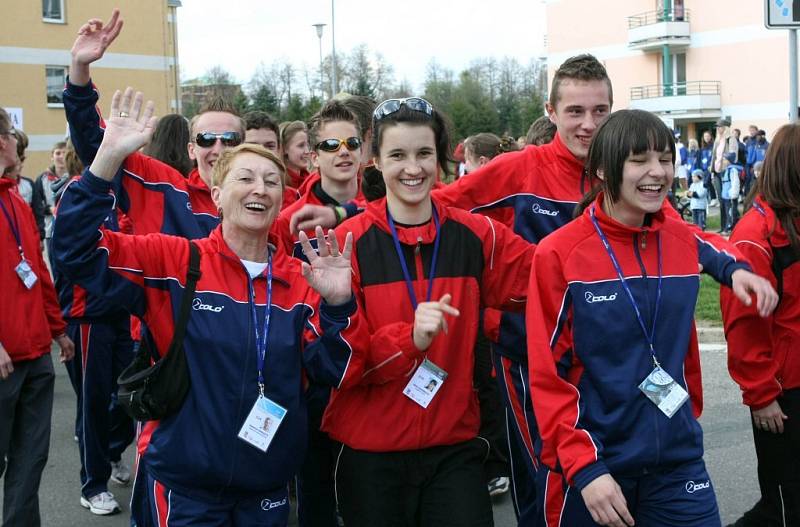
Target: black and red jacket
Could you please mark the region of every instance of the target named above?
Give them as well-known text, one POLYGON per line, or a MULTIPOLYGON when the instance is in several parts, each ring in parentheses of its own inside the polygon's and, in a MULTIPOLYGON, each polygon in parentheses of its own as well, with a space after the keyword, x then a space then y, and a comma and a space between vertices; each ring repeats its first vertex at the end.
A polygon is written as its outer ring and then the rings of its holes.
MULTIPOLYGON (((757 197, 751 210, 747 212, 737 224, 730 239, 747 259, 756 273, 768 279, 781 295, 779 306, 768 318, 758 316, 755 304, 746 307, 726 288, 719 290, 728 350, 728 366, 731 376, 740 386, 745 404, 757 411, 773 402, 784 390, 800 388, 800 292, 800 263, 792 252, 788 237, 773 210, 761 197, 757 197)), ((800 226, 800 221, 796 221, 796 228, 800 226)))
MULTIPOLYGON (((530 265, 535 246, 526 242, 502 225, 484 216, 446 207, 434 199, 440 222, 440 247, 430 300, 437 300, 445 294, 452 294, 452 305, 461 311, 459 317, 448 317, 449 332, 441 332, 423 354, 413 343, 414 312, 388 223, 386 199, 368 203, 365 213, 343 223, 336 231, 341 240, 347 231, 354 233, 353 256, 354 290, 368 323, 369 341, 353 345, 382 351, 381 355, 390 357, 380 364, 367 364, 367 369, 385 369, 393 361, 392 371, 406 371, 405 375, 386 376, 381 384, 361 384, 334 392, 323 421, 323 430, 333 438, 355 449, 379 452, 408 450, 459 443, 474 438, 479 428, 478 401, 473 387, 474 347, 481 308, 487 306, 523 310, 530 265), (402 394, 403 390, 424 356, 449 373, 447 379, 426 410, 402 394)), ((436 233, 434 221, 418 226, 398 227, 398 236, 417 298, 425 302, 436 233)))

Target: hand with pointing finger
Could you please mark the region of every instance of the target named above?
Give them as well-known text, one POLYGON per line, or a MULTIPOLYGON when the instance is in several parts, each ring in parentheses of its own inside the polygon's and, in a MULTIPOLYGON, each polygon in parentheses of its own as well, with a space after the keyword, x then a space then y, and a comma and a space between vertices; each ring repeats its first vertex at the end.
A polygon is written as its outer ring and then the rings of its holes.
POLYGON ((423 302, 419 304, 415 312, 415 317, 413 329, 413 340, 416 347, 421 351, 427 350, 434 338, 441 331, 447 332, 447 324, 445 315, 460 316, 459 310, 451 306, 450 303, 452 298, 450 294, 444 294, 439 301, 423 302))

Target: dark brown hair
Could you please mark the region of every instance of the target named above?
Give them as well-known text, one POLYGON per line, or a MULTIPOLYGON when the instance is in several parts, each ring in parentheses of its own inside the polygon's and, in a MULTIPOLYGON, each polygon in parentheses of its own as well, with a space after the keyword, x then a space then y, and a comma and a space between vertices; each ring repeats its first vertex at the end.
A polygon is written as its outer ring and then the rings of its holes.
POLYGON ((515 141, 508 137, 501 138, 494 134, 490 133, 480 133, 469 137, 464 142, 465 156, 470 155, 474 158, 478 158, 482 156, 488 159, 492 159, 498 155, 507 152, 520 150, 515 141))
POLYGON ((540 145, 549 143, 553 140, 557 130, 556 126, 550 119, 548 115, 543 115, 534 121, 531 125, 527 133, 526 140, 526 144, 531 145, 540 145))
POLYGON ((611 82, 605 67, 592 54, 582 54, 568 59, 556 70, 552 82, 549 102, 551 106, 555 107, 560 98, 559 90, 561 83, 568 80, 591 81, 605 81, 608 87, 609 99, 609 105, 613 105, 613 95, 611 82))
POLYGON ((358 119, 354 113, 341 101, 335 99, 326 103, 310 120, 308 133, 310 146, 313 150, 319 139, 319 133, 322 126, 328 123, 335 122, 347 122, 353 124, 356 130, 358 138, 362 137, 361 127, 358 119))
POLYGON ((580 215, 594 200, 600 191, 604 191, 607 199, 614 203, 619 199, 624 165, 629 156, 646 152, 652 150, 660 152, 669 149, 674 163, 676 150, 672 131, 656 116, 644 110, 620 110, 611 114, 599 127, 591 143, 586 162, 586 169, 589 177, 594 186, 583 198, 576 208, 576 216, 580 215), (599 179, 597 175, 600 170, 603 174, 603 180, 599 179))
POLYGON ((761 196, 774 211, 776 216, 788 237, 792 248, 796 254, 800 254, 800 241, 796 221, 800 215, 800 124, 788 124, 781 127, 777 132, 767 150, 761 174, 757 181, 753 192, 761 196))

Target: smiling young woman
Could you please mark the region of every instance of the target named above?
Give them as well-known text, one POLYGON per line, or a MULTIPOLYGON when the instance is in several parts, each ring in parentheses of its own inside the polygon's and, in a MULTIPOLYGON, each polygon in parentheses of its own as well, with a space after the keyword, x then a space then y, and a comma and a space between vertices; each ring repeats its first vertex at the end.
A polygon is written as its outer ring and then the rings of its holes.
POLYGON ((489 218, 446 207, 430 195, 440 170, 447 173, 448 136, 443 118, 424 98, 384 100, 373 114, 373 155, 386 183, 386 197, 368 204, 365 212, 338 227, 353 232, 353 288, 368 320, 370 339, 362 345, 390 352, 391 360, 374 364, 370 374, 381 382, 334 391, 324 418, 323 429, 342 444, 335 473, 338 505, 348 527, 388 525, 490 526, 493 520, 483 467, 488 444, 477 436, 479 421, 478 403, 473 386, 474 349, 481 306, 522 310, 530 260, 534 247, 489 218), (395 376, 385 372, 394 365, 395 376))
POLYGON ((539 243, 531 271, 526 318, 533 404, 543 441, 538 483, 545 516, 571 526, 622 525, 720 525, 716 501, 702 457, 702 432, 697 420, 702 405, 698 347, 693 335, 693 311, 699 286, 699 267, 727 286, 745 303, 751 302, 750 293, 756 294, 762 317, 775 308, 776 294, 765 280, 751 273, 739 254, 722 252, 712 239, 701 239, 673 213, 665 214, 665 198, 673 178, 675 147, 671 131, 655 116, 644 111, 624 110, 612 114, 600 127, 588 153, 587 171, 601 183, 582 200, 577 218, 539 243), (689 492, 684 486, 690 479, 696 483, 689 492))

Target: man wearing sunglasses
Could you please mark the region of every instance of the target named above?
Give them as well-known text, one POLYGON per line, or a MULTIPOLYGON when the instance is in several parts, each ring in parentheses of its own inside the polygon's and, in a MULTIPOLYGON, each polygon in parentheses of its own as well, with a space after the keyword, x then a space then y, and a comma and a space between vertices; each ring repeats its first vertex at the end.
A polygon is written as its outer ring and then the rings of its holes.
MULTIPOLYGON (((309 176, 303 187, 307 189, 300 199, 282 211, 281 215, 288 220, 298 211, 310 205, 331 211, 337 220, 327 226, 332 227, 345 218, 356 214, 359 208, 365 204, 365 200, 361 192, 358 177, 362 159, 366 154, 363 150, 361 131, 357 117, 340 101, 332 100, 325 104, 321 110, 311 118, 309 136, 312 147, 311 158, 312 163, 317 170, 309 176)), ((299 242, 295 241, 295 257, 301 257, 299 242)), ((308 233, 314 232, 312 226, 304 230, 308 233)))
MULTIPOLYGON (((281 218, 288 219, 297 211, 310 205, 330 211, 339 219, 356 214, 357 207, 366 204, 359 185, 358 176, 363 152, 360 126, 356 116, 340 101, 334 100, 325 104, 310 120, 309 137, 312 146, 311 159, 317 171, 308 176, 303 186, 308 190, 295 202, 281 212, 281 218)), ((299 523, 301 527, 336 526, 336 503, 333 478, 333 468, 335 464, 333 442, 320 428, 322 416, 327 405, 330 391, 329 387, 318 385, 312 381, 306 393, 308 413, 309 436, 307 457, 298 478, 299 505, 298 510, 299 523)), ((294 257, 305 259, 298 239, 295 239, 294 257)), ((308 228, 307 234, 314 231, 308 228)), ((309 236, 315 242, 317 238, 309 236)))

